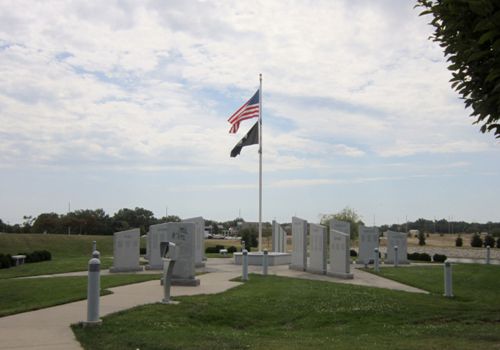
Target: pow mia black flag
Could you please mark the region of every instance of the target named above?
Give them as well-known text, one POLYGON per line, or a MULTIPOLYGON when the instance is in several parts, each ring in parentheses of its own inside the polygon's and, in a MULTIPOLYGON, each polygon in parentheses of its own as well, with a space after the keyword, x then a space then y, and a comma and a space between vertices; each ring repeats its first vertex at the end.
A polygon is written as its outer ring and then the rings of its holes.
POLYGON ((247 133, 235 146, 232 150, 230 155, 231 157, 235 157, 239 155, 243 147, 259 143, 259 137, 258 133, 259 133, 258 123, 257 121, 254 125, 247 133))

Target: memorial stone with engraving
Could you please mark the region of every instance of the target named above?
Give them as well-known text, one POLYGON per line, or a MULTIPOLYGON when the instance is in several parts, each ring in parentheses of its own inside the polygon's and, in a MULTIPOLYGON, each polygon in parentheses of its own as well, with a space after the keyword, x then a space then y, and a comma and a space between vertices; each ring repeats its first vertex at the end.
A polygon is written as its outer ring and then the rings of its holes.
POLYGON ((291 262, 290 269, 305 271, 307 266, 307 221, 293 216, 292 221, 292 257, 291 262))
POLYGON ((170 222, 150 226, 150 230, 149 235, 151 251, 149 255, 150 259, 147 269, 158 270, 164 269, 160 251, 160 242, 172 242, 176 244, 177 254, 177 258, 172 277, 172 285, 199 285, 199 280, 195 278, 195 236, 196 226, 194 223, 182 222, 170 222))
POLYGON ((275 252, 286 252, 286 233, 284 229, 282 228, 280 224, 273 220, 272 225, 272 251, 275 252))
POLYGON ((326 274, 327 264, 327 236, 326 227, 321 225, 313 224, 309 224, 310 234, 310 256, 309 263, 306 271, 319 274, 326 274))
POLYGON ((379 232, 377 227, 371 227, 359 226, 359 249, 357 261, 358 264, 367 264, 374 263, 375 259, 374 254, 375 254, 374 250, 379 247, 379 232))
POLYGON ((398 256, 398 264, 408 264, 409 262, 407 258, 407 234, 403 232, 388 231, 386 232, 387 242, 387 257, 385 263, 389 264, 393 264, 395 256, 395 251, 394 247, 397 246, 398 248, 397 252, 398 256))
POLYGON ((140 229, 133 229, 114 233, 113 240, 113 265, 110 269, 110 272, 118 272, 139 271, 143 268, 139 265, 140 251, 140 229))
POLYGON ((332 219, 330 222, 330 262, 327 274, 336 277, 348 279, 352 279, 353 277, 352 273, 350 273, 350 223, 332 219))
POLYGON ((203 217, 195 217, 191 218, 182 220, 182 222, 187 222, 195 224, 195 267, 204 267, 205 263, 203 262, 204 254, 204 235, 205 221, 203 217))

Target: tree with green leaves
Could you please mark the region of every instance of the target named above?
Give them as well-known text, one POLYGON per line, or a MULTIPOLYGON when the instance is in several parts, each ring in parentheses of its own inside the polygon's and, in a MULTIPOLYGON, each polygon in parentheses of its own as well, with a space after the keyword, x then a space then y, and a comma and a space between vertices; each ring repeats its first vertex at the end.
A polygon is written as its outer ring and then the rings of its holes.
POLYGON ((420 15, 432 14, 433 18, 430 23, 436 29, 430 38, 444 48, 444 53, 450 63, 448 67, 453 76, 451 80, 452 86, 464 99, 466 107, 472 106, 471 117, 475 118, 474 124, 479 124, 481 132, 493 132, 496 137, 500 139, 500 1, 496 0, 417 0, 417 6, 424 8, 420 15))
POLYGON ((357 239, 359 232, 359 226, 364 224, 361 219, 361 216, 353 209, 349 207, 345 207, 344 209, 339 212, 335 214, 323 214, 321 217, 320 223, 325 226, 329 227, 329 222, 333 219, 349 222, 351 227, 351 239, 357 239))

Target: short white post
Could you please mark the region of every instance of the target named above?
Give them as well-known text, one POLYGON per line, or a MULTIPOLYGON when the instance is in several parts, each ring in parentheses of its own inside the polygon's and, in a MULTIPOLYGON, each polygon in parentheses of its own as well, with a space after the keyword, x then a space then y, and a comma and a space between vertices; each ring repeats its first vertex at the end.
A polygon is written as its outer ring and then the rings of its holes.
POLYGON ((398 246, 394 246, 394 267, 398 267, 399 260, 398 253, 398 246))
POLYGON ((452 268, 451 264, 447 259, 444 264, 444 296, 447 297, 453 297, 452 278, 452 268))
POLYGON ((245 242, 243 239, 241 242, 241 249, 242 253, 246 248, 245 246, 245 242))
POLYGON ((268 250, 266 249, 264 249, 263 254, 263 275, 267 275, 268 273, 268 250))
POLYGON ((248 281, 248 253, 246 249, 244 249, 242 253, 243 257, 242 266, 242 280, 244 281, 248 281))
POLYGON ((491 246, 487 245, 486 250, 486 264, 490 264, 490 256, 491 258, 490 251, 490 247, 491 246))
POLYGON ((379 272, 379 250, 380 249, 376 248, 374 250, 375 257, 374 258, 374 270, 375 272, 379 272))
POLYGON ((96 243, 96 241, 92 241, 92 253, 97 250, 96 243))
POLYGON ((88 278, 87 301, 87 321, 83 324, 92 325, 96 325, 101 324, 101 320, 99 318, 99 309, 100 287, 100 262, 99 258, 95 256, 89 260, 88 269, 88 278))

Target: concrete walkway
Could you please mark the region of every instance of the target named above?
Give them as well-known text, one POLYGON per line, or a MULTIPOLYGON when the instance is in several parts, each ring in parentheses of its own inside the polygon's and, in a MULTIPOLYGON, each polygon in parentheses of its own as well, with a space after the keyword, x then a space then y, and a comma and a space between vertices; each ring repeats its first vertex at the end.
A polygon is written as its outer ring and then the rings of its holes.
MULTIPOLYGON (((86 319, 86 300, 0 318, 0 348, 6 350, 16 349, 65 350, 82 349, 69 326, 86 319)), ((229 281, 241 275, 241 266, 234 265, 232 259, 208 259, 206 267, 200 270, 207 273, 198 276, 201 282, 199 287, 191 287, 173 286, 171 292, 172 297, 178 296, 221 293, 242 283, 229 281)), ((111 288, 112 294, 100 297, 100 317, 116 312, 145 304, 159 302, 163 296, 163 290, 158 280, 154 280, 141 283, 111 288)), ((357 269, 352 269, 355 278, 351 280, 344 280, 326 276, 291 270, 286 266, 271 266, 268 274, 290 277, 334 282, 393 289, 409 292, 422 293, 427 292, 379 277, 357 269)), ((85 272, 45 276, 48 277, 86 275, 85 272)), ((249 272, 261 273, 261 266, 249 266, 249 272)))

